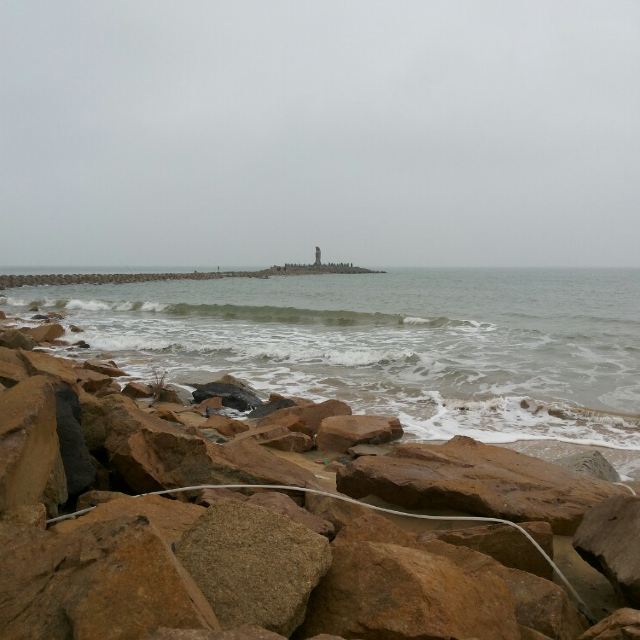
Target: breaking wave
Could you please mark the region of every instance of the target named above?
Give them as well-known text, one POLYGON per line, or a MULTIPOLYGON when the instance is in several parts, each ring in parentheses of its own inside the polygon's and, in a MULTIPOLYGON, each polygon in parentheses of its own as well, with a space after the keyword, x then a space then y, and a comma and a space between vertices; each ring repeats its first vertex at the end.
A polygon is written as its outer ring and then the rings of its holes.
POLYGON ((117 312, 161 313, 172 316, 216 318, 221 320, 308 325, 319 325, 340 327, 361 326, 389 326, 432 329, 447 328, 492 329, 493 325, 469 320, 449 318, 445 316, 424 317, 406 316, 401 314, 366 312, 343 310, 319 310, 291 307, 238 305, 228 304, 211 304, 165 303, 154 301, 110 301, 95 299, 46 299, 30 300, 0 297, 0 303, 16 307, 33 307, 64 309, 71 311, 98 312, 106 311, 117 312))

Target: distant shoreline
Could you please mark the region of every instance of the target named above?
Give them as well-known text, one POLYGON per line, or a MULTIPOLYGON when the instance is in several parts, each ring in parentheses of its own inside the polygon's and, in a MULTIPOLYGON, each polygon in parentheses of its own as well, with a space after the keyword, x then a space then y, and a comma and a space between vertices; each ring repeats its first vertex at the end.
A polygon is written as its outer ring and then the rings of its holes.
POLYGON ((28 286, 40 286, 47 285, 52 286, 86 284, 124 284, 140 282, 175 280, 210 280, 235 277, 267 279, 271 276, 289 276, 339 274, 344 275, 369 274, 378 274, 386 272, 372 270, 360 267, 342 264, 330 265, 295 265, 275 266, 262 270, 250 271, 176 272, 155 273, 151 272, 125 273, 88 273, 14 274, 0 274, 0 290, 28 286))

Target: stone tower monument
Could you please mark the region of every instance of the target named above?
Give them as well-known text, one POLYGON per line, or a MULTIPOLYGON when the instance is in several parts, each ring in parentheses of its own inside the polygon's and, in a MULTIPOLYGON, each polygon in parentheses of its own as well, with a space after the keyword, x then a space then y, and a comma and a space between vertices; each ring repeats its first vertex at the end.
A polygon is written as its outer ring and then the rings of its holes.
POLYGON ((321 266, 321 251, 320 247, 316 246, 315 249, 315 261, 314 266, 321 266))

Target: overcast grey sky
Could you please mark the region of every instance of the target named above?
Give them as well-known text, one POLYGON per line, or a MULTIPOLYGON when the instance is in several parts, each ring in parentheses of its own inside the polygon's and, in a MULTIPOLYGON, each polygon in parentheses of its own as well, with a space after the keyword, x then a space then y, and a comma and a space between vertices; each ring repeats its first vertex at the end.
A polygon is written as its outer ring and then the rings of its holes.
POLYGON ((234 265, 260 265, 313 259, 313 247, 319 243, 327 260, 349 260, 365 265, 576 265, 640 266, 640 2, 609 0, 403 0, 120 1, 4 0, 0 5, 0 265, 234 265))

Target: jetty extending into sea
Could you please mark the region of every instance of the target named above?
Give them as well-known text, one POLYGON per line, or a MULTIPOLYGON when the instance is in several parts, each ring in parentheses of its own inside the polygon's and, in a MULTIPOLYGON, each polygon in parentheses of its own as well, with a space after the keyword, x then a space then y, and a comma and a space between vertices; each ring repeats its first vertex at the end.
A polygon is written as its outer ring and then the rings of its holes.
POLYGON ((299 264, 287 263, 281 266, 275 265, 265 269, 254 271, 213 271, 171 272, 123 273, 86 273, 16 274, 8 275, 0 274, 0 289, 7 289, 25 286, 52 286, 86 284, 118 284, 170 280, 209 280, 234 277, 253 278, 268 278, 272 276, 287 276, 331 274, 362 274, 385 273, 381 271, 377 271, 355 266, 351 263, 322 263, 320 249, 316 246, 316 255, 314 264, 299 264))

